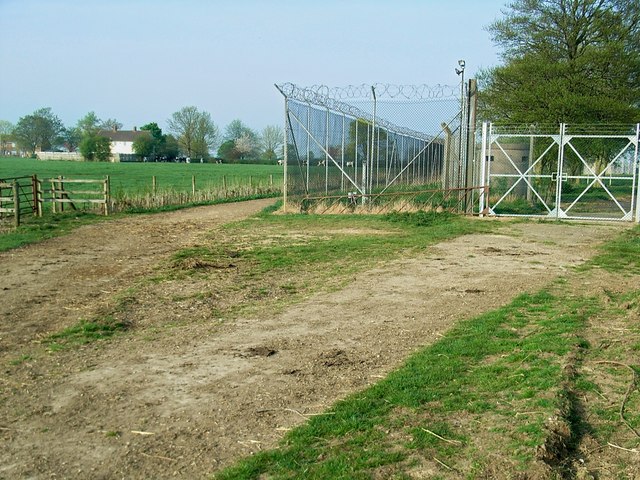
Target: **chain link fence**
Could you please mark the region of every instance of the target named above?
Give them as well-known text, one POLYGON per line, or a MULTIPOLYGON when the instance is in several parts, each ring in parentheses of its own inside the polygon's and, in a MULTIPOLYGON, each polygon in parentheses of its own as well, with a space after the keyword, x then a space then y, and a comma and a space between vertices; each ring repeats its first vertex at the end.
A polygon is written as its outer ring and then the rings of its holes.
POLYGON ((290 83, 275 85, 285 98, 285 208, 325 213, 361 210, 369 211, 429 209, 467 210, 470 206, 473 175, 467 157, 475 135, 469 127, 474 123, 474 103, 462 81, 459 86, 396 85, 380 84, 330 88, 326 86, 301 87, 290 83))

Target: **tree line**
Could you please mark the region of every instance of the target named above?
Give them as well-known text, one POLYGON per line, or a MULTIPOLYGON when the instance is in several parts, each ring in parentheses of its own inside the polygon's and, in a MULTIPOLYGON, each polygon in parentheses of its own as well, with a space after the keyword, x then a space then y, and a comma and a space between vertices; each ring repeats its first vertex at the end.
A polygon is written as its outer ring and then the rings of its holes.
MULTIPOLYGON (((479 75, 479 117, 493 122, 530 125, 567 123, 572 124, 640 123, 640 0, 511 0, 502 11, 502 16, 486 27, 494 42, 501 50, 501 64, 481 71, 479 75)), ((141 127, 151 133, 147 138, 136 143, 136 153, 147 157, 180 155, 207 158, 214 154, 228 162, 255 161, 273 161, 280 157, 283 141, 282 128, 270 125, 258 133, 239 120, 231 121, 222 135, 209 114, 194 107, 184 107, 168 119, 169 134, 164 134, 155 122, 141 127)), ((60 144, 72 152, 77 148, 102 159, 106 147, 95 134, 95 127, 108 128, 119 123, 112 119, 100 121, 92 111, 71 128, 66 128, 48 107, 20 119, 16 126, 0 119, 0 142, 13 138, 23 150, 33 153, 38 148, 45 150, 60 144)))
MULTIPOLYGON (((140 128, 140 132, 149 132, 138 136, 133 145, 133 151, 138 157, 149 161, 162 160, 170 161, 182 157, 207 160, 214 158, 230 163, 247 162, 275 163, 282 156, 283 130, 277 125, 268 125, 260 133, 250 128, 237 118, 229 123, 222 134, 209 113, 189 105, 172 114, 167 122, 169 133, 164 133, 156 122, 150 122, 140 128)), ((5 120, 0 120, 0 154, 7 154, 7 144, 14 141, 20 150, 32 156, 38 151, 58 151, 79 152, 87 161, 107 161, 111 154, 111 143, 104 130, 121 130, 123 124, 114 119, 101 120, 93 111, 88 113, 73 126, 67 128, 50 108, 41 108, 19 119, 15 125, 5 120)))

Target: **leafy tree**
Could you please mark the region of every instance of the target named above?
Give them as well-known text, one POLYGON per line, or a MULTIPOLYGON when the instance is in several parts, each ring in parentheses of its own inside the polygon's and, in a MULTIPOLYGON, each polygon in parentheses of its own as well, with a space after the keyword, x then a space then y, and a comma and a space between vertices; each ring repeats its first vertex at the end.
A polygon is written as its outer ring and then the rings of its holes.
POLYGON ((140 135, 134 140, 132 147, 134 153, 140 157, 147 157, 154 161, 157 154, 160 154, 160 151, 156 151, 157 140, 150 135, 140 135))
POLYGON ((163 134, 161 128, 154 122, 142 126, 140 131, 148 131, 150 135, 141 135, 133 142, 133 149, 136 154, 141 157, 148 157, 154 160, 159 156, 167 156, 165 151, 166 139, 166 135, 163 134))
POLYGON ((236 162, 240 156, 236 149, 235 140, 227 140, 222 143, 218 149, 217 153, 219 157, 223 159, 225 162, 232 163, 236 162))
POLYGON ((239 119, 235 119, 228 124, 225 128, 224 140, 236 140, 244 136, 245 137, 256 138, 257 136, 255 132, 247 126, 239 119))
POLYGON ((83 157, 88 161, 108 161, 111 153, 110 150, 110 142, 109 138, 101 136, 96 133, 90 133, 84 135, 79 145, 79 149, 83 157))
POLYGON ((13 132, 13 134, 19 146, 24 150, 29 152, 33 155, 38 148, 44 151, 51 149, 56 144, 60 141, 60 136, 64 130, 64 126, 61 120, 52 112, 50 108, 42 108, 29 115, 20 118, 13 132))
POLYGON ((77 127, 72 127, 70 128, 65 128, 61 135, 61 139, 66 149, 70 152, 75 152, 78 147, 80 142, 82 139, 82 135, 81 130, 77 127))
POLYGON ((283 130, 280 126, 274 125, 268 125, 262 131, 260 137, 260 142, 263 158, 270 161, 276 161, 281 154, 282 148, 284 141, 284 135, 283 130))
POLYGON ((237 151, 241 159, 245 159, 255 154, 257 147, 256 138, 246 133, 234 141, 236 153, 237 151))
POLYGON ((180 111, 174 113, 168 121, 169 129, 176 134, 178 142, 183 153, 190 157, 195 158, 200 157, 205 158, 209 158, 209 151, 213 149, 218 143, 219 133, 218 129, 208 112, 200 111, 195 106, 183 107, 180 111))
POLYGON ((7 146, 8 142, 12 141, 13 135, 13 131, 15 127, 11 122, 4 120, 0 120, 0 153, 5 154, 7 153, 7 146))
POLYGON ((179 156, 180 150, 179 144, 177 140, 173 135, 167 134, 165 137, 164 149, 162 155, 169 159, 173 159, 179 156))
POLYGON ((640 2, 636 0, 513 0, 503 13, 504 17, 488 27, 494 42, 503 49, 503 65, 485 71, 480 75, 481 85, 480 98, 484 116, 491 120, 521 123, 635 123, 640 119, 640 2))
POLYGON ((76 128, 80 130, 81 135, 96 133, 101 128, 102 122, 96 115, 94 111, 89 112, 77 122, 76 128))

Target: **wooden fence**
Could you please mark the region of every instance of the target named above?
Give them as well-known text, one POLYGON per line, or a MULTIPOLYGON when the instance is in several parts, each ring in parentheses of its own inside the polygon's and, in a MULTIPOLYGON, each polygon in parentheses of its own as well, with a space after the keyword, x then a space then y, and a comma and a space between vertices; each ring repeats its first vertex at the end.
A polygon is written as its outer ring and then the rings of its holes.
POLYGON ((50 197, 43 200, 52 202, 52 213, 64 212, 66 205, 74 210, 78 210, 76 204, 89 203, 87 204, 101 205, 101 209, 105 215, 109 215, 110 193, 110 180, 108 175, 103 180, 91 179, 71 179, 60 176, 59 177, 46 180, 46 182, 51 184, 50 197))
POLYGON ((20 207, 19 188, 18 183, 14 180, 12 183, 0 182, 0 217, 4 217, 5 214, 10 214, 14 219, 14 224, 16 227, 20 225, 20 207))
POLYGON ((35 175, 0 179, 0 221, 6 218, 13 217, 15 225, 19 225, 21 217, 28 215, 42 216, 45 204, 51 204, 52 213, 60 213, 71 210, 78 210, 89 205, 98 206, 105 216, 130 207, 154 208, 169 205, 178 205, 196 201, 201 202, 252 195, 271 194, 280 189, 280 185, 275 185, 273 175, 266 179, 250 177, 241 178, 222 176, 220 186, 213 188, 208 184, 203 188, 197 188, 196 176, 192 175, 190 188, 186 191, 175 191, 170 187, 161 189, 155 176, 151 176, 151 192, 135 196, 122 198, 117 192, 112 199, 110 176, 101 179, 71 178, 60 176, 54 178, 40 179, 35 175))

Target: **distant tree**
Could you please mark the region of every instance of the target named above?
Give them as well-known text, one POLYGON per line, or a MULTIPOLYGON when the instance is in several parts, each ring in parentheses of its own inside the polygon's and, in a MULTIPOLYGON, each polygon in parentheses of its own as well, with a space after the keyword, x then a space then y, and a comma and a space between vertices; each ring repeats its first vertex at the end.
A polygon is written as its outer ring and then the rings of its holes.
POLYGON ((156 151, 157 144, 157 140, 151 135, 139 135, 134 141, 132 147, 134 153, 140 157, 145 157, 154 160, 157 154, 160 154, 160 150, 156 151))
POLYGON ((257 146, 256 138, 246 133, 234 140, 235 150, 239 155, 240 159, 245 159, 255 153, 257 146))
POLYGON ((7 147, 8 142, 12 141, 13 135, 13 131, 15 127, 11 122, 4 120, 0 120, 0 153, 5 154, 8 152, 7 147))
POLYGON ((88 161, 108 161, 111 153, 110 150, 110 142, 109 138, 101 136, 96 133, 91 134, 85 134, 80 142, 79 149, 83 157, 88 161))
POLYGON ((177 157, 180 153, 180 149, 179 144, 176 138, 170 134, 166 134, 165 137, 164 149, 162 155, 169 159, 173 159, 177 157))
POLYGON ((123 124, 115 119, 109 119, 102 121, 100 124, 100 128, 106 130, 121 130, 123 126, 123 124))
POLYGON ((636 0, 514 0, 508 4, 503 17, 488 26, 494 42, 503 49, 504 64, 483 72, 480 77, 480 99, 485 117, 494 121, 506 121, 516 123, 566 123, 637 122, 640 118, 640 3, 636 0))
POLYGON ((195 106, 183 107, 180 111, 174 113, 168 121, 169 129, 176 134, 178 142, 183 153, 192 158, 208 158, 210 150, 214 149, 218 142, 219 132, 217 127, 208 112, 200 111, 195 106))
POLYGON ((75 152, 77 149, 82 138, 81 130, 77 127, 72 127, 70 128, 65 128, 61 134, 61 139, 64 146, 69 152, 75 152))
POLYGON ((217 153, 218 157, 222 158, 226 162, 230 163, 234 163, 239 159, 239 154, 236 149, 235 140, 227 140, 222 143, 218 149, 217 153))
POLYGON ((142 126, 140 130, 149 132, 149 135, 141 135, 133 142, 133 149, 136 154, 141 157, 147 157, 152 160, 159 156, 167 156, 165 152, 166 136, 162 132, 161 128, 154 122, 142 126))
POLYGON ((33 156, 38 148, 44 151, 51 149, 53 146, 60 142, 60 136, 64 129, 62 121, 52 112, 50 108, 42 108, 34 112, 30 115, 20 118, 13 132, 13 134, 19 146, 24 150, 30 152, 33 156))
POLYGON ((276 161, 280 155, 284 141, 284 135, 283 130, 280 126, 274 125, 268 125, 262 131, 260 137, 260 142, 263 158, 270 161, 276 161))
POLYGON ((250 138, 257 139, 257 135, 252 129, 247 126, 239 119, 235 119, 228 124, 225 128, 224 140, 236 140, 244 136, 250 138))
POLYGON ((80 131, 81 135, 96 133, 101 127, 102 122, 96 115, 94 111, 89 112, 77 122, 76 126, 80 131))

